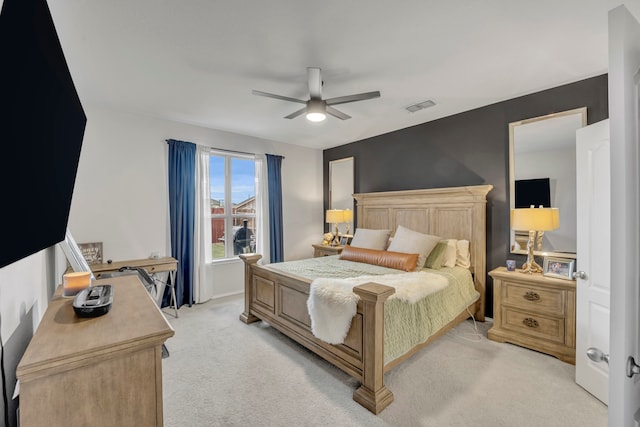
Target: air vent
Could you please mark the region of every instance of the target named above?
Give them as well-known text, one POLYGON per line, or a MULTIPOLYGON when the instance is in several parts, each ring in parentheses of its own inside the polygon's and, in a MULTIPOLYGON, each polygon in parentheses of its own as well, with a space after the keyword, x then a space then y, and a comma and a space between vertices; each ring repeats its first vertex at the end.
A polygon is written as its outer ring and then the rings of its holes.
POLYGON ((405 108, 410 112, 414 112, 434 106, 435 106, 435 102, 431 100, 427 100, 416 104, 411 105, 405 108))

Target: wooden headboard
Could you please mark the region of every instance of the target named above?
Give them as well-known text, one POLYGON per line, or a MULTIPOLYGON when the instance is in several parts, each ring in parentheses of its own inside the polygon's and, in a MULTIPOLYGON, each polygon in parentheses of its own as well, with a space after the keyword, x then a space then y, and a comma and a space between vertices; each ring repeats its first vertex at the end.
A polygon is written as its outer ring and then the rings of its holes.
POLYGON ((471 269, 474 274, 475 287, 481 295, 477 318, 483 321, 485 310, 486 276, 486 196, 493 186, 491 185, 457 187, 354 194, 357 205, 357 227, 373 229, 389 229, 394 233, 398 225, 423 233, 440 236, 444 239, 449 238, 470 240, 471 269))

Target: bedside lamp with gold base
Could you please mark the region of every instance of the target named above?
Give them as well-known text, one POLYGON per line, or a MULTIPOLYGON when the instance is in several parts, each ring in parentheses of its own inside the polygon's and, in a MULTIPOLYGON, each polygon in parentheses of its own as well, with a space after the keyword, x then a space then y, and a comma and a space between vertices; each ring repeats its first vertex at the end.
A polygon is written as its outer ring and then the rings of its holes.
POLYGON ((521 273, 541 273, 542 269, 540 265, 536 263, 533 253, 537 232, 544 231, 550 231, 559 228, 559 210, 556 208, 539 208, 532 207, 528 208, 517 208, 511 210, 511 228, 514 230, 528 230, 529 234, 529 238, 527 242, 527 261, 522 267, 521 273))
POLYGON ((339 245, 340 242, 339 237, 339 233, 338 224, 344 222, 344 211, 336 209, 326 210, 326 223, 333 224, 334 228, 333 237, 330 243, 331 246, 339 245))

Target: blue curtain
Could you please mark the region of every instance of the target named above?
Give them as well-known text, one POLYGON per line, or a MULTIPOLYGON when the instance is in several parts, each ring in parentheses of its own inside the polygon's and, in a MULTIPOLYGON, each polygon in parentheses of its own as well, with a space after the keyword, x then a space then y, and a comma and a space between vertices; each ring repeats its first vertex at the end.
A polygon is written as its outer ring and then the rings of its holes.
POLYGON ((281 156, 266 154, 268 179, 269 207, 270 259, 271 263, 284 261, 283 238, 282 196, 281 173, 281 164, 284 157, 281 156))
MULTIPOLYGON (((171 248, 171 256, 178 260, 178 268, 176 274, 175 290, 176 294, 176 304, 178 308, 185 303, 191 306, 194 302, 193 292, 194 236, 195 206, 195 174, 196 144, 169 139, 167 142, 169 146, 168 166, 171 248)), ((169 294, 165 293, 162 306, 169 306, 169 294)))

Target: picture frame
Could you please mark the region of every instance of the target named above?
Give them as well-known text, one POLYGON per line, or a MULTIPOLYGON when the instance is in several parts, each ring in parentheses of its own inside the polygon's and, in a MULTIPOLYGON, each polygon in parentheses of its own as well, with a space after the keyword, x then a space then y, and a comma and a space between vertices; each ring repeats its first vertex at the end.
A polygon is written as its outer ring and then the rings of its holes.
POLYGON ((103 242, 91 242, 89 243, 79 243, 78 246, 80 248, 82 255, 89 265, 103 264, 103 242))
POLYGON ((575 265, 575 260, 571 259, 561 258, 545 256, 543 264, 543 275, 545 276, 558 278, 568 280, 573 280, 573 276, 575 265))
POLYGON ((91 280, 95 280, 95 277, 91 271, 90 267, 83 255, 79 246, 68 229, 67 227, 64 240, 57 244, 62 250, 72 270, 76 272, 91 272, 91 280))
POLYGON ((353 235, 347 234, 343 234, 345 235, 341 235, 340 245, 343 246, 349 245, 352 239, 353 239, 353 235))

